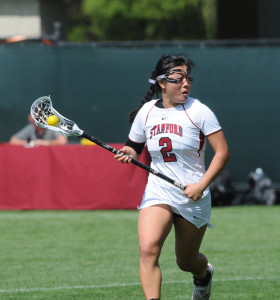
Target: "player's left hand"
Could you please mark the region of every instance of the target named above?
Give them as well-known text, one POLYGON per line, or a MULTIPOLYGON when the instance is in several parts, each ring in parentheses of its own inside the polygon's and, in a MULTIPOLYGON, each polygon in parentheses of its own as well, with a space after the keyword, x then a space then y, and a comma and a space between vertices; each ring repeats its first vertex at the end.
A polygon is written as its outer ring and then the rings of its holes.
POLYGON ((200 186, 199 183, 190 183, 186 185, 186 189, 183 192, 187 197, 195 201, 199 200, 202 196, 203 194, 203 190, 200 186))

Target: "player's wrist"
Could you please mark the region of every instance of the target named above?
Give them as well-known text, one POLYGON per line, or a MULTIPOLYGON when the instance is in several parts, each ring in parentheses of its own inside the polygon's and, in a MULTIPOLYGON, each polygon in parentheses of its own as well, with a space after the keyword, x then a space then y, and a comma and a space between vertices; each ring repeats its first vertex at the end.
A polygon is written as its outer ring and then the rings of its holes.
POLYGON ((206 182, 202 181, 201 180, 198 184, 198 186, 201 192, 203 193, 206 189, 208 186, 208 184, 206 182))

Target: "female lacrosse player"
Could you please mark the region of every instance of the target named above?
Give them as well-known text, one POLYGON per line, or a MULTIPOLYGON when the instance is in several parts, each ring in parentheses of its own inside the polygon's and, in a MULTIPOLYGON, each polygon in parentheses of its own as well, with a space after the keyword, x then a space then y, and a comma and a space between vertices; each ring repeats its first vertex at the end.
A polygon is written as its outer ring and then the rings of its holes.
POLYGON ((140 260, 140 267, 139 272, 142 288, 146 299, 160 299, 161 279, 161 273, 159 265, 159 258, 163 244, 174 223, 175 231, 175 248, 177 264, 181 270, 192 273, 194 280, 194 288, 192 299, 210 299, 213 268, 209 263, 207 259, 199 250, 211 213, 211 197, 208 186, 217 176, 223 168, 229 158, 228 146, 220 126, 213 112, 198 100, 189 96, 192 84, 191 72, 194 64, 188 57, 179 55, 167 55, 160 58, 149 80, 151 87, 138 108, 130 114, 131 128, 128 141, 121 151, 127 155, 118 155, 114 157, 123 163, 130 163, 130 157, 137 159, 146 143, 152 159, 151 167, 185 185, 187 189, 183 191, 158 177, 150 174, 139 211, 138 227, 140 260), (209 167, 205 173, 204 158, 206 137, 215 152, 209 167), (151 99, 155 94, 162 97, 155 100, 151 99))

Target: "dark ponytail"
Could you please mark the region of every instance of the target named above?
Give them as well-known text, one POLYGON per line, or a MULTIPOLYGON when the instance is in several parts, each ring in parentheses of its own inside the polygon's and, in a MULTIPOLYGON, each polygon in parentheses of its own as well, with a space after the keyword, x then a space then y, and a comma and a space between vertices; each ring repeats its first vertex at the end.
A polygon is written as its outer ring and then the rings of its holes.
POLYGON ((157 76, 165 74, 167 71, 177 66, 187 65, 188 71, 191 72, 191 71, 194 66, 194 65, 193 61, 189 59, 186 55, 163 55, 158 62, 155 69, 152 73, 150 79, 154 80, 155 82, 150 85, 150 89, 147 91, 146 95, 143 99, 140 104, 136 109, 129 113, 129 123, 131 123, 132 124, 138 112, 144 104, 152 100, 155 94, 156 94, 157 98, 161 92, 161 88, 156 80, 157 76))
MULTIPOLYGON (((151 84, 150 87, 145 96, 142 100, 140 104, 136 109, 129 113, 129 123, 132 124, 138 112, 144 104, 152 100, 154 96, 159 97, 159 95, 161 91, 161 89, 158 83, 156 82, 155 84, 151 84)), ((150 78, 154 80, 156 80, 156 76, 155 71, 153 71, 150 78)))

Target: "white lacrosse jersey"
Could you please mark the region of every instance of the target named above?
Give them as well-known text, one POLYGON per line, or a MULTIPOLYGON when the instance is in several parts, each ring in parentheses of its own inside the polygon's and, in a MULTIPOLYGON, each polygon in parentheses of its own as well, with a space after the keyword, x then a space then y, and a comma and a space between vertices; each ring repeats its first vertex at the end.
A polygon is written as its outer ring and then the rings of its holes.
MULTIPOLYGON (((161 100, 152 100, 146 103, 139 111, 132 125, 129 135, 129 139, 133 142, 138 143, 142 143, 146 142, 148 150, 151 156, 151 167, 157 171, 162 173, 184 185, 188 183, 195 183, 199 182, 205 172, 205 165, 204 160, 206 145, 206 137, 222 129, 214 113, 197 99, 189 97, 186 102, 175 107, 166 109, 156 106, 156 103, 161 100)), ((179 188, 152 174, 149 174, 145 194, 154 195, 161 200, 174 201, 179 204, 185 204, 194 201, 186 197, 179 188)), ((208 187, 204 192, 203 198, 209 193, 208 187)))

